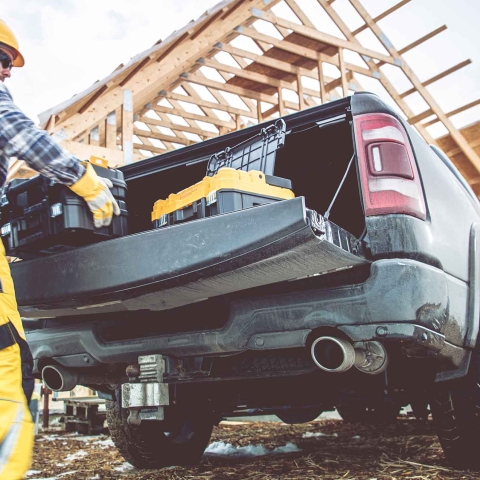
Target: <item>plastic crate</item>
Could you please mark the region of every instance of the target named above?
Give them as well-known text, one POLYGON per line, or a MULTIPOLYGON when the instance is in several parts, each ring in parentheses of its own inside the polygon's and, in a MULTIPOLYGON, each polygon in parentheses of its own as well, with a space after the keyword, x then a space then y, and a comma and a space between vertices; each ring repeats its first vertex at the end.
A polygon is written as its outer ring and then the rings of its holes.
POLYGON ((1 215, 2 224, 1 235, 7 255, 29 258, 61 251, 128 234, 128 214, 125 202, 126 192, 126 184, 123 178, 123 173, 118 170, 108 169, 92 165, 99 176, 110 179, 113 184, 112 192, 118 203, 122 214, 114 217, 110 227, 94 228, 92 214, 84 200, 72 192, 68 187, 54 182, 40 175, 27 180, 14 180, 8 185, 2 198, 1 215))
POLYGON ((286 125, 283 119, 279 119, 273 124, 263 129, 256 135, 233 147, 230 147, 210 157, 207 167, 207 176, 212 176, 219 172, 220 168, 227 167, 244 171, 260 171, 267 175, 273 175, 276 155, 276 151, 285 144, 286 125))
POLYGON ((213 177, 206 177, 200 182, 188 188, 177 194, 172 194, 165 200, 160 200, 155 203, 152 215, 153 228, 173 225, 187 221, 199 219, 215 215, 232 212, 267 204, 281 200, 294 198, 290 180, 266 175, 261 172, 255 171, 247 172, 237 171, 230 168, 223 168, 213 177))

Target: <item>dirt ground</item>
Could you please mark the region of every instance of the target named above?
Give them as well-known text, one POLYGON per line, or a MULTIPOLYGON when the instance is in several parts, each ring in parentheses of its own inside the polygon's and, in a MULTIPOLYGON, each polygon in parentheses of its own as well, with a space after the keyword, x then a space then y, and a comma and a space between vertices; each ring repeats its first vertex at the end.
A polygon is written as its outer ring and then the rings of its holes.
POLYGON ((349 425, 337 420, 318 421, 307 424, 294 426, 271 422, 224 422, 214 430, 210 447, 201 464, 192 468, 179 467, 156 470, 137 470, 123 460, 116 450, 108 436, 85 436, 52 432, 39 435, 35 444, 34 460, 27 478, 32 479, 64 480, 83 479, 99 480, 108 479, 136 480, 165 479, 219 479, 223 480, 266 479, 359 479, 371 480, 390 479, 480 479, 480 472, 461 472, 452 470, 445 460, 430 424, 419 424, 415 420, 406 418, 394 425, 380 426, 349 425))

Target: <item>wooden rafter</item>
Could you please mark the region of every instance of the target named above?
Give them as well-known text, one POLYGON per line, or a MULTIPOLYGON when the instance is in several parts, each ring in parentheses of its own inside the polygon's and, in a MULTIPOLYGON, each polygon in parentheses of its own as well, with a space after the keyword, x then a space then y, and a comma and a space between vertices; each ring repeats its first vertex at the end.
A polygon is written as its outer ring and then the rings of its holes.
MULTIPOLYGON (((355 90, 363 90, 359 80, 361 75, 377 80, 396 103, 406 118, 428 142, 443 145, 479 195, 480 193, 480 164, 478 139, 473 136, 480 128, 457 130, 449 118, 480 104, 479 99, 444 113, 426 87, 470 64, 470 60, 466 60, 421 82, 402 56, 445 30, 443 25, 401 48, 395 48, 377 23, 408 4, 410 0, 401 0, 374 18, 369 14, 360 0, 347 0, 364 22, 354 30, 350 29, 337 11, 335 0, 316 0, 343 34, 344 38, 331 35, 317 28, 298 0, 224 0, 201 17, 137 57, 65 104, 46 113, 41 125, 51 134, 61 132, 64 144, 79 154, 95 151, 98 156, 111 157, 114 164, 127 160, 127 152, 135 160, 175 149, 179 145, 190 145, 196 141, 214 137, 250 124, 326 102, 355 90), (403 92, 397 92, 382 65, 400 69, 412 85, 403 92), (385 49, 377 51, 363 45, 357 35, 367 30, 373 33, 385 49), (424 112, 414 113, 405 100, 411 94, 419 94, 428 105, 424 112), (433 139, 427 128, 436 123, 443 124, 449 133, 448 139, 433 139), (284 19, 272 8, 283 1, 287 7, 284 19), (276 30, 271 34, 259 27, 259 20, 266 22, 276 30), (349 62, 347 52, 353 53, 363 60, 363 64, 349 62), (126 89, 131 92, 132 112, 124 103, 126 89), (331 76, 325 73, 332 66, 338 68, 338 74, 331 76), (136 121, 143 122, 147 127, 136 125, 136 121), (248 41, 257 47, 256 51, 249 46, 248 41), (216 78, 208 73, 215 72, 216 78)), ((29 171, 19 162, 13 162, 10 175, 30 175, 29 171)))

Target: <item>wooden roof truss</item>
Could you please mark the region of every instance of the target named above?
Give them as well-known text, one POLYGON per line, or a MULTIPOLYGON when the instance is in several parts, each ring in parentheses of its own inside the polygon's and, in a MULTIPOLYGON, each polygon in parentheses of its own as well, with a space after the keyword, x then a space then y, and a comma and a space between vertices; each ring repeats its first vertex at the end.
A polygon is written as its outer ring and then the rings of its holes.
MULTIPOLYGON (((426 87, 470 63, 468 59, 422 82, 411 69, 402 55, 447 29, 442 26, 400 49, 395 48, 377 23, 411 1, 403 0, 373 19, 359 0, 348 0, 363 21, 363 25, 352 31, 335 9, 335 0, 315 0, 337 27, 343 38, 319 30, 306 10, 302 8, 302 0, 226 0, 163 42, 159 42, 125 66, 121 65, 114 73, 61 108, 52 109, 41 125, 74 153, 84 157, 95 155, 109 159, 111 166, 127 163, 159 154, 253 124, 324 103, 362 89, 361 79, 367 77, 378 81, 398 106, 406 118, 429 143, 444 146, 473 187, 480 193, 480 137, 467 139, 453 124, 449 117, 480 104, 480 99, 445 114, 426 87), (385 70, 386 66, 392 66, 400 70, 412 87, 402 92, 397 91, 385 70), (415 115, 405 99, 414 94, 421 96, 427 105, 426 111, 415 115), (358 37, 365 30, 371 31, 381 45, 378 51, 363 46, 358 37), (442 123, 449 133, 448 138, 436 142, 426 128, 436 123, 442 123)), ((9 177, 30 175, 28 169, 20 162, 13 162, 9 177)))

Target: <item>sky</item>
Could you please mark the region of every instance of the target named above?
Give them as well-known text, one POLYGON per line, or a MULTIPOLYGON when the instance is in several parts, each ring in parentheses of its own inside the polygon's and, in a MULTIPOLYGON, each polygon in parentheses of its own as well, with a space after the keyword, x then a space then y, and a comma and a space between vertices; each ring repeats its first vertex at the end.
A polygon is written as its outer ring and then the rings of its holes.
MULTIPOLYGON (((18 106, 36 121, 38 114, 70 98, 109 74, 121 63, 127 63, 129 59, 199 16, 216 4, 215 0, 28 0, 17 1, 2 0, 1 18, 14 30, 26 61, 25 68, 15 69, 7 83, 18 106)), ((379 23, 395 47, 399 49, 444 24, 448 26, 447 30, 403 56, 419 78, 423 81, 470 57, 474 63, 427 87, 441 107, 447 112, 480 97, 480 0, 414 0, 379 23)), ((339 34, 319 9, 316 0, 297 0, 298 4, 308 13, 314 23, 328 33, 339 34)), ((356 28, 362 23, 346 0, 336 0, 333 4, 349 26, 356 28)), ((363 4, 372 16, 376 16, 400 0, 363 0, 363 4)), ((459 127, 480 120, 480 105, 451 119, 459 127)), ((395 68, 386 72, 401 92, 409 86, 395 68)), ((406 99, 416 115, 427 107, 418 96, 412 95, 406 99)), ((371 33, 366 32, 358 36, 366 47, 379 48, 378 43, 371 33)), ((382 89, 368 79, 362 77, 361 82, 364 88, 383 95, 382 89)), ((430 129, 435 137, 445 132, 438 125, 430 129)))

